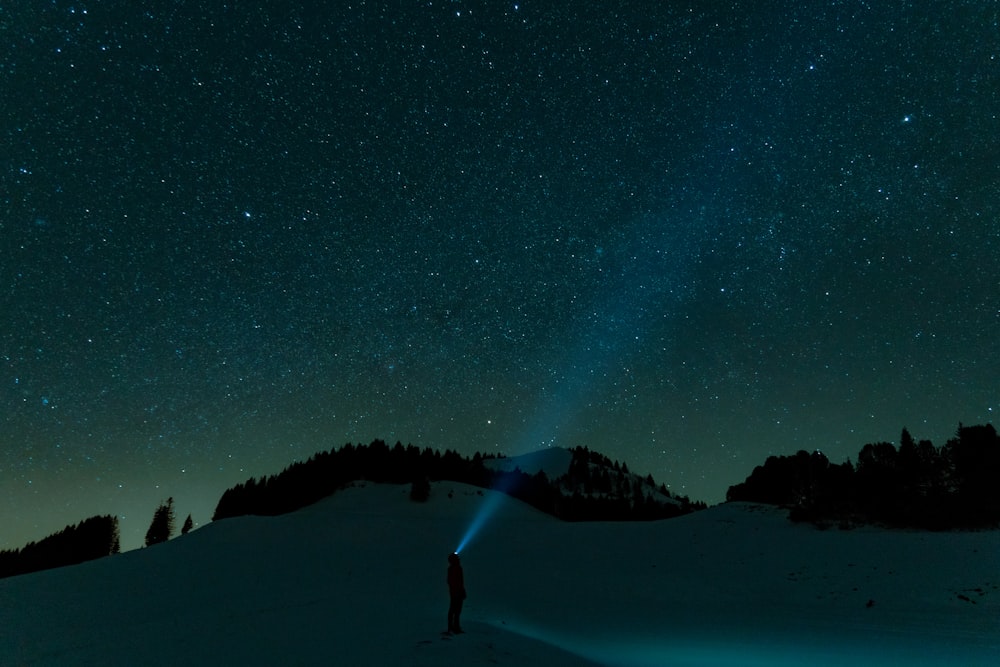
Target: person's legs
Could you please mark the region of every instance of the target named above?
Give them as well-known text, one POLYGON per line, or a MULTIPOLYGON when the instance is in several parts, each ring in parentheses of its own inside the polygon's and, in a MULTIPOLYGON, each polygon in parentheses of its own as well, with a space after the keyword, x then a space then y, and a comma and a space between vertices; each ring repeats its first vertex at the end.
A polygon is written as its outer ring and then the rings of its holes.
POLYGON ((451 601, 451 609, 449 615, 449 630, 453 632, 459 633, 463 632, 460 621, 460 617, 463 606, 464 600, 461 596, 454 596, 451 601))

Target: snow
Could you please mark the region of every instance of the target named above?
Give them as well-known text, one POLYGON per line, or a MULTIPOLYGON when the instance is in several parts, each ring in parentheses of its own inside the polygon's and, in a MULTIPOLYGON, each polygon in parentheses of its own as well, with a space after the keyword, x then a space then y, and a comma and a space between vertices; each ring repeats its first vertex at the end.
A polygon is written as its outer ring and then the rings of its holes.
POLYGON ((484 459, 483 463, 486 467, 496 470, 511 472, 517 469, 529 475, 534 475, 543 470, 548 478, 554 480, 568 473, 573 456, 573 451, 560 447, 551 447, 516 456, 493 459, 484 459))
POLYGON ((933 533, 865 528, 846 531, 791 524, 779 509, 734 503, 675 519, 648 523, 562 523, 506 497, 463 556, 469 598, 462 618, 467 634, 444 639, 447 554, 492 493, 455 483, 435 483, 429 503, 411 503, 408 486, 358 485, 299 512, 279 517, 245 517, 218 522, 162 545, 70 567, 0 581, 0 665, 395 665, 402 666, 515 665, 552 667, 596 664, 628 667, 734 665, 992 665, 1000 651, 1000 531, 933 533))

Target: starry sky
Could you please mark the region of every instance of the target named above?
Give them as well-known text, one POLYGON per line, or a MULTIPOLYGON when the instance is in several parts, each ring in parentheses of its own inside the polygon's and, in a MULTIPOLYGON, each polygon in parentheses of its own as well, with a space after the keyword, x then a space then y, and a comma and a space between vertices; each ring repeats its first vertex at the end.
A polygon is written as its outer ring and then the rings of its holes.
POLYGON ((178 515, 206 524, 224 488, 335 446, 379 438, 433 448, 517 454, 547 446, 589 446, 694 499, 716 503, 768 456, 818 448, 839 463, 871 441, 897 441, 902 427, 942 445, 959 425, 992 422, 1000 408, 1000 140, 1000 16, 992 1, 656 2, 187 0, 25 0, 0 7, 0 498, 0 548, 17 547, 95 513, 120 516, 124 548, 138 546, 158 503, 173 495, 178 515))

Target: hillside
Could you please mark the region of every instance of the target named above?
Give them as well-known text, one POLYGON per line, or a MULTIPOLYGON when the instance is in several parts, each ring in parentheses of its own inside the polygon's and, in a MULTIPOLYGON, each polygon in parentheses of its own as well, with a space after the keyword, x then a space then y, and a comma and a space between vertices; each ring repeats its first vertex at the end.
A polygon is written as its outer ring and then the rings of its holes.
POLYGON ((514 456, 499 458, 486 459, 484 463, 487 467, 496 470, 511 471, 518 469, 527 474, 533 475, 543 471, 552 479, 558 478, 568 473, 573 459, 573 451, 560 447, 552 447, 514 456))
POLYGON ((454 483, 435 483, 428 503, 409 502, 407 486, 356 485, 304 510, 277 517, 241 517, 218 522, 169 543, 75 566, 0 580, 0 665, 417 665, 692 665, 991 664, 1000 646, 1000 579, 995 568, 1000 532, 926 533, 864 529, 823 531, 790 523, 779 509, 734 503, 666 521, 621 523, 563 523, 502 495, 493 518, 463 553, 469 596, 463 620, 468 634, 442 640, 447 602, 444 588, 445 557, 492 492, 454 483))
POLYGON ((413 498, 420 501, 429 493, 431 481, 451 481, 504 492, 546 513, 568 521, 621 520, 653 520, 676 517, 706 507, 683 496, 672 496, 664 485, 657 487, 652 476, 642 477, 629 473, 625 464, 613 463, 605 456, 581 447, 570 450, 554 448, 507 459, 475 455, 468 459, 451 450, 443 452, 398 443, 391 447, 380 439, 366 445, 348 445, 315 454, 307 460, 293 463, 277 474, 248 480, 226 490, 220 499, 212 520, 251 515, 272 516, 297 510, 326 498, 358 480, 392 484, 413 483, 413 498))

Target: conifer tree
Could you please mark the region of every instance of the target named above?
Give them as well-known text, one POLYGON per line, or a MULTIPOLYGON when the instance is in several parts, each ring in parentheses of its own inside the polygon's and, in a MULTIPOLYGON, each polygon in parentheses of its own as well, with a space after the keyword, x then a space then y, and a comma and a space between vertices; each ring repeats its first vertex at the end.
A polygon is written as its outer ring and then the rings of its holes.
POLYGON ((118 554, 121 552, 120 541, 120 530, 118 516, 107 516, 107 533, 108 549, 109 555, 118 554))
POLYGON ((193 520, 191 514, 189 514, 183 524, 181 530, 181 535, 186 535, 193 527, 193 520))
POLYGON ((173 498, 171 496, 166 502, 161 504, 156 510, 149 528, 146 533, 145 544, 147 547, 159 543, 168 541, 173 534, 174 528, 173 498))

